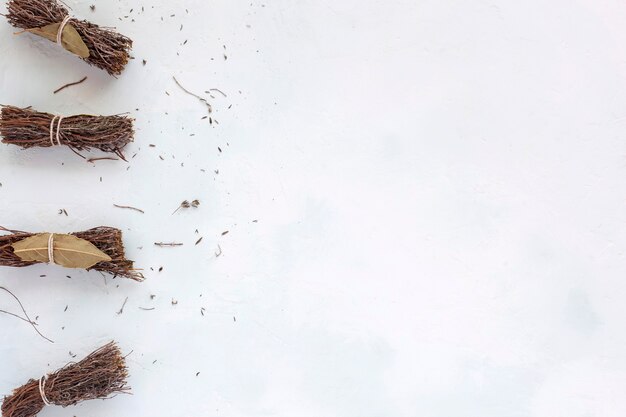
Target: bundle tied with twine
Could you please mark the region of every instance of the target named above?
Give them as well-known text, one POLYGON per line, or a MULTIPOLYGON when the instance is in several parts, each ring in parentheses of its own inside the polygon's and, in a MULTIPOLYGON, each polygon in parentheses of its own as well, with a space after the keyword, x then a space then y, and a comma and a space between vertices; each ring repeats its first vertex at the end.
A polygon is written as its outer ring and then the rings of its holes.
POLYGON ((34 417, 47 405, 56 405, 64 407, 77 404, 82 401, 94 399, 106 399, 118 393, 129 393, 130 389, 127 385, 128 372, 125 363, 125 359, 115 342, 110 342, 90 354, 78 363, 70 363, 56 371, 37 379, 31 379, 24 385, 14 390, 10 396, 4 398, 1 409, 3 417, 34 417))
POLYGON ((6 17, 11 25, 47 39, 56 43, 65 49, 81 58, 88 63, 104 70, 113 76, 120 75, 130 58, 129 52, 132 47, 132 40, 108 28, 102 28, 85 20, 79 20, 71 16, 66 6, 56 0, 8 0, 8 13, 6 17))
POLYGON ((102 116, 85 115, 61 116, 36 111, 30 108, 21 108, 13 106, 2 106, 0 113, 0 136, 2 136, 2 143, 15 145, 25 148, 39 147, 66 146, 82 157, 79 151, 96 149, 108 153, 112 153, 124 160, 123 149, 127 144, 133 141, 134 134, 133 119, 124 115, 102 116))
POLYGON ((70 268, 77 268, 105 272, 116 277, 122 277, 141 282, 145 278, 138 270, 134 269, 133 261, 126 259, 122 239, 122 232, 116 228, 100 226, 86 231, 69 234, 45 233, 30 233, 10 230, 0 226, 0 230, 11 233, 0 237, 0 266, 17 267, 24 267, 40 263, 48 263, 70 268))

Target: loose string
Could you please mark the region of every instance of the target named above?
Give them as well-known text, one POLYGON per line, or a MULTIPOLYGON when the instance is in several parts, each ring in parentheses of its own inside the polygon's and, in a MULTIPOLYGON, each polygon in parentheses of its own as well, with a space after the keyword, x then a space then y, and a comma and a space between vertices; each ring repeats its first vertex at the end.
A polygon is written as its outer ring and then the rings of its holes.
POLYGON ((62 36, 64 28, 71 18, 70 15, 66 15, 65 17, 59 26, 57 33, 56 39, 56 43, 62 46, 62 36))
POLYGON ((48 240, 48 251, 49 263, 54 264, 54 235, 55 234, 51 233, 48 240))
POLYGON ((62 116, 53 116, 53 117, 50 124, 50 128, 49 130, 51 146, 55 146, 56 145, 61 146, 60 130, 61 123, 64 117, 62 116), (56 128, 56 130, 54 125, 56 120, 57 121, 56 128), (56 142, 55 144, 55 140, 56 138, 56 142))
POLYGON ((43 375, 39 380, 39 390, 41 397, 43 401, 46 406, 50 406, 51 404, 48 400, 45 393, 45 384, 47 380, 47 375, 43 375))

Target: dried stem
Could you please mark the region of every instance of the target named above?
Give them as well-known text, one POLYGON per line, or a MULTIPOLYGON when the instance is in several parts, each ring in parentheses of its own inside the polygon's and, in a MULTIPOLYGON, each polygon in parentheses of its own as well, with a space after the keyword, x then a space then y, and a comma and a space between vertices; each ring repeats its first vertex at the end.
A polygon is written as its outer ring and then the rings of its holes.
POLYGON ((179 81, 173 75, 173 79, 179 88, 189 95, 193 96, 201 102, 206 106, 207 106, 208 112, 210 114, 213 112, 212 107, 210 103, 204 98, 190 91, 181 85, 179 81))
POLYGON ((31 320, 25 309, 23 305, 17 296, 5 287, 0 287, 0 289, 6 292, 12 296, 16 300, 20 307, 25 317, 25 318, 13 313, 4 310, 0 310, 2 313, 10 315, 26 322, 30 324, 33 328, 41 337, 50 342, 53 343, 55 342, 53 341, 42 334, 36 327, 37 323, 31 320))
POLYGON ((78 85, 82 83, 87 80, 88 77, 86 75, 85 77, 78 81, 66 84, 60 87, 53 92, 53 94, 56 94, 66 88, 73 86, 78 85))
POLYGON ((145 212, 141 209, 135 207, 129 206, 120 205, 114 204, 114 207, 122 209, 128 209, 136 211, 141 213, 144 214, 145 212))

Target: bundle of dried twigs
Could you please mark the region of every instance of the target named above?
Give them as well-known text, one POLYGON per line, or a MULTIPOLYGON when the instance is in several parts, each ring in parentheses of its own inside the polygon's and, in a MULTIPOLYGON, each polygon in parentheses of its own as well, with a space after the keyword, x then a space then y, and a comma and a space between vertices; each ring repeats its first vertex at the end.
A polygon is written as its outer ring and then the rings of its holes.
POLYGON ((47 405, 58 405, 64 407, 77 404, 82 401, 94 399, 105 399, 116 393, 127 393, 131 390, 126 384, 128 375, 125 360, 115 342, 111 342, 91 353, 78 363, 71 363, 56 371, 37 380, 31 379, 24 385, 14 390, 12 394, 4 399, 1 409, 3 417, 34 417, 47 405))
POLYGON ((122 277, 141 282, 145 278, 138 270, 134 269, 132 261, 125 258, 124 247, 122 241, 122 233, 119 229, 101 226, 81 232, 73 233, 68 236, 78 238, 83 244, 92 245, 97 252, 87 250, 83 250, 80 246, 72 248, 73 242, 60 242, 65 246, 61 247, 55 243, 54 236, 64 237, 69 235, 56 235, 48 238, 51 234, 37 234, 6 229, 0 226, 0 230, 12 233, 11 234, 0 236, 0 266, 19 267, 24 267, 40 263, 55 263, 65 266, 69 265, 63 261, 73 262, 77 255, 81 257, 80 261, 88 257, 97 261, 85 269, 89 270, 95 270, 111 274, 115 277, 122 277), (42 237, 45 244, 39 250, 31 245, 30 251, 45 256, 41 258, 33 257, 28 258, 24 255, 16 252, 15 247, 29 238, 42 237))
POLYGON ((78 115, 66 117, 56 116, 48 113, 38 112, 29 108, 20 108, 13 106, 2 106, 0 114, 0 133, 3 143, 17 145, 23 148, 40 147, 47 147, 63 145, 67 146, 82 157, 77 151, 96 149, 109 153, 113 153, 125 161, 122 150, 134 138, 133 119, 124 115, 104 116, 78 115))
POLYGON ((129 52, 132 46, 132 40, 108 28, 102 28, 90 22, 69 17, 68 10, 64 5, 56 0, 9 0, 7 19, 14 26, 50 39, 55 40, 64 47, 82 58, 88 63, 105 70, 113 76, 120 74, 130 59, 129 52))

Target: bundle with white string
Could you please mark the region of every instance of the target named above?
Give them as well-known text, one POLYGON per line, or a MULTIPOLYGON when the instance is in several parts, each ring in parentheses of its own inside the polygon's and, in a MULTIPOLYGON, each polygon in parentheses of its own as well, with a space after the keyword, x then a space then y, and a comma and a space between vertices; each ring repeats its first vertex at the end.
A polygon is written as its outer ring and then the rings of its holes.
POLYGON ((10 396, 4 398, 1 409, 3 417, 34 417, 46 406, 56 405, 64 407, 74 405, 82 401, 94 399, 106 399, 118 393, 129 393, 130 389, 127 385, 128 372, 126 366, 124 357, 115 342, 110 342, 90 354, 82 360, 76 363, 70 363, 55 372, 45 375, 38 379, 31 379, 24 385, 14 390, 10 396))
POLYGON ((134 136, 133 119, 124 115, 102 116, 86 115, 64 116, 36 111, 30 108, 21 108, 13 106, 2 106, 0 113, 0 134, 3 143, 16 145, 23 148, 42 147, 49 147, 65 145, 81 156, 80 151, 94 149, 113 154, 124 160, 123 148, 132 141, 134 136))
POLYGON ((57 43, 65 49, 75 54, 90 64, 105 70, 111 75, 115 76, 120 75, 130 58, 129 52, 132 47, 132 40, 110 29, 102 28, 85 20, 81 20, 71 17, 66 6, 57 0, 9 0, 7 6, 8 12, 6 16, 10 24, 25 31, 38 35, 57 43))
POLYGON ((134 268, 134 262, 126 258, 121 230, 115 228, 102 226, 79 232, 68 234, 46 233, 31 233, 7 229, 0 226, 0 231, 9 232, 9 234, 0 235, 0 266, 13 267, 26 267, 39 263, 46 263, 53 264, 67 268, 78 268, 97 271, 141 282, 144 278, 140 270, 134 268))

